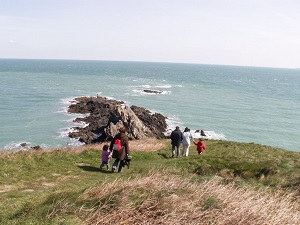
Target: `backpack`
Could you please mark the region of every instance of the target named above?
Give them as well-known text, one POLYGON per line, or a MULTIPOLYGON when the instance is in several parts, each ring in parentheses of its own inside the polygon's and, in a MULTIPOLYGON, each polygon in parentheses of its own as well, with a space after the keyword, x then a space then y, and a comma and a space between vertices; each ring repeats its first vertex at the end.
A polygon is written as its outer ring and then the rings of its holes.
POLYGON ((122 150, 122 148, 121 139, 116 139, 113 146, 113 150, 118 150, 118 151, 122 150))

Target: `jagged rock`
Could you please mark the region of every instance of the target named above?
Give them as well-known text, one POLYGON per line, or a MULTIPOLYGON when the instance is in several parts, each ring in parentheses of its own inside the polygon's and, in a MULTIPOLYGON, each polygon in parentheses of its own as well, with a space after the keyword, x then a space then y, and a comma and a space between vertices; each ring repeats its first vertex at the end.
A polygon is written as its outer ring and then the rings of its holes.
POLYGON ((161 114, 157 113, 151 114, 152 113, 148 110, 144 108, 136 106, 131 106, 131 108, 133 111, 137 116, 144 124, 145 126, 150 128, 151 132, 154 133, 157 138, 165 138, 164 132, 166 131, 167 125, 166 121, 166 117, 161 114))
POLYGON ((163 132, 167 129, 166 117, 158 113, 153 114, 148 110, 142 107, 134 106, 129 107, 122 101, 113 100, 98 96, 96 97, 80 97, 75 99, 76 103, 69 106, 68 112, 73 113, 88 114, 88 116, 81 118, 77 118, 73 121, 80 122, 84 122, 89 125, 85 127, 74 127, 75 131, 69 133, 69 137, 78 139, 78 140, 87 144, 99 142, 109 141, 119 132, 119 128, 126 127, 129 139, 142 139, 150 137, 155 138, 165 138, 164 133, 163 132))

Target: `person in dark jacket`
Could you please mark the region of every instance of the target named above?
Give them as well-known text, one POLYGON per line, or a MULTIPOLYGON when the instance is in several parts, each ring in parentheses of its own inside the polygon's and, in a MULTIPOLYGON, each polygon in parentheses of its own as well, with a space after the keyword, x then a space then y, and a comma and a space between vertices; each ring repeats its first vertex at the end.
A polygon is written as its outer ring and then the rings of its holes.
POLYGON ((126 133, 126 129, 127 128, 123 127, 119 129, 119 133, 114 137, 110 144, 110 148, 108 148, 112 151, 113 150, 113 154, 112 157, 115 158, 112 168, 113 173, 117 168, 118 167, 118 172, 122 172, 125 165, 125 161, 124 160, 128 157, 129 157, 130 152, 129 147, 129 141, 128 136, 124 133, 126 133), (114 144, 117 138, 121 140, 121 150, 114 150, 113 149, 114 144), (118 163, 119 164, 119 168, 118 165, 118 163))
POLYGON ((175 127, 177 128, 173 131, 172 132, 170 138, 171 138, 172 152, 172 157, 176 156, 175 155, 175 147, 177 150, 177 158, 180 157, 180 146, 183 139, 183 135, 178 126, 175 127))

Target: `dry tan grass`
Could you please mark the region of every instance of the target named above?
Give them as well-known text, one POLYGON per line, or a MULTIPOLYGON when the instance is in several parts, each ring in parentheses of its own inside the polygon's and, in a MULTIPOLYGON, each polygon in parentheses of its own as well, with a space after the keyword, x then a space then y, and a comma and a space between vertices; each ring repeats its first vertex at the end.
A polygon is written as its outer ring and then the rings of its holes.
POLYGON ((224 184, 219 176, 205 182, 193 182, 187 179, 161 171, 162 172, 151 172, 146 176, 133 179, 124 180, 118 179, 113 182, 107 182, 97 185, 86 191, 86 200, 98 200, 97 206, 90 208, 82 207, 78 212, 85 220, 85 224, 198 224, 210 224, 225 225, 232 224, 255 225, 270 224, 274 225, 289 224, 299 224, 300 218, 300 214, 299 197, 290 192, 283 192, 281 191, 270 193, 266 190, 252 190, 249 188, 239 188, 234 184, 224 184))
MULTIPOLYGON (((167 146, 167 140, 165 139, 152 139, 148 138, 150 139, 136 140, 129 141, 130 150, 133 151, 146 151, 148 152, 157 151, 167 146)), ((36 154, 44 152, 59 151, 71 151, 75 153, 80 153, 85 150, 93 149, 101 151, 103 147, 104 144, 110 145, 110 143, 106 142, 103 143, 95 144, 84 145, 76 147, 66 147, 64 148, 62 147, 58 149, 56 148, 41 149, 39 150, 29 149, 25 151, 31 153, 36 154)), ((0 153, 0 158, 3 157, 9 158, 10 157, 14 157, 14 154, 19 151, 13 150, 1 150, 0 153)))
POLYGON ((145 140, 140 140, 130 141, 130 149, 133 151, 144 151, 142 152, 148 151, 146 152, 153 151, 157 151, 166 147, 167 147, 167 141, 169 140, 163 139, 164 140, 154 139, 143 139, 145 140))
MULTIPOLYGON (((163 140, 156 139, 152 139, 148 138, 150 139, 136 140, 129 141, 129 146, 131 151, 139 151, 148 152, 157 151, 167 146, 167 140, 163 139, 163 140)), ((106 145, 110 145, 111 144, 107 142, 105 143, 89 145, 85 145, 75 148, 74 147, 74 151, 78 151, 80 152, 87 149, 91 149, 102 150, 103 145, 108 144, 106 145)))

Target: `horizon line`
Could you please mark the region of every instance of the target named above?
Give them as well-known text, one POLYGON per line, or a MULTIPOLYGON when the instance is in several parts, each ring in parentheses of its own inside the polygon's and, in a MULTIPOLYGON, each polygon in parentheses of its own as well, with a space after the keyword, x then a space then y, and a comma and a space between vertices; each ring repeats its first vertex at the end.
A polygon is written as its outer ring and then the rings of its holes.
POLYGON ((241 67, 245 67, 260 68, 279 69, 286 69, 299 70, 300 68, 296 67, 293 68, 289 67, 281 67, 261 66, 240 65, 232 64, 222 64, 208 63, 204 63, 184 62, 178 62, 158 61, 153 61, 133 60, 117 60, 105 59, 107 60, 101 59, 75 59, 67 58, 69 59, 63 58, 1 58, 0 56, 0 60, 39 60, 66 61, 93 61, 112 62, 126 62, 145 63, 156 63, 175 64, 186 64, 197 65, 216 66, 222 66, 241 67))

